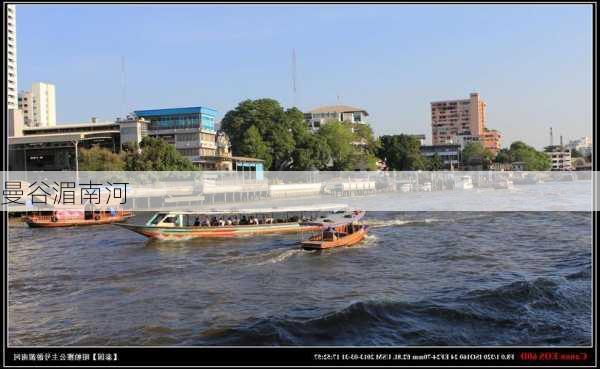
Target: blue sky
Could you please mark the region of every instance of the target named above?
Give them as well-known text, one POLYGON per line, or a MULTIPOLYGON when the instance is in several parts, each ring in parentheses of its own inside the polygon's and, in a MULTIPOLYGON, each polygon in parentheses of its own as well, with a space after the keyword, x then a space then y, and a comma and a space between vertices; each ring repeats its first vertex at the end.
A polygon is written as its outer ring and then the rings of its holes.
POLYGON ((274 97, 287 107, 293 106, 292 81, 292 49, 297 53, 298 108, 305 109, 337 102, 362 107, 369 111, 375 134, 423 133, 431 137, 429 101, 465 97, 477 90, 488 105, 488 126, 503 132, 503 147, 520 138, 539 148, 548 143, 550 125, 567 140, 592 133, 592 5, 428 5, 294 5, 43 5, 17 5, 18 76, 19 90, 28 89, 33 82, 44 81, 56 84, 58 123, 86 122, 93 116, 107 121, 137 109, 201 105, 216 108, 221 116, 244 98, 274 97), (123 104, 121 60, 125 56, 127 104, 123 104))

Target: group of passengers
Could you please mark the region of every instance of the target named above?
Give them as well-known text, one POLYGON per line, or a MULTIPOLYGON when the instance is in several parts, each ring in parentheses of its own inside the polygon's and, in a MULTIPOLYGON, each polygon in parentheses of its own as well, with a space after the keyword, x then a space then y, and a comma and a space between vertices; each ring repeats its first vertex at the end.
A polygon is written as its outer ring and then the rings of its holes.
MULTIPOLYGON (((206 217, 201 222, 200 217, 196 217, 194 224, 194 226, 213 227, 219 227, 235 225, 250 225, 269 224, 285 222, 279 218, 276 222, 272 217, 264 216, 259 219, 257 216, 252 216, 246 217, 244 214, 241 218, 237 216, 229 217, 222 217, 218 218, 214 216, 212 218, 206 217)), ((287 221, 297 221, 299 217, 292 217, 287 221)))

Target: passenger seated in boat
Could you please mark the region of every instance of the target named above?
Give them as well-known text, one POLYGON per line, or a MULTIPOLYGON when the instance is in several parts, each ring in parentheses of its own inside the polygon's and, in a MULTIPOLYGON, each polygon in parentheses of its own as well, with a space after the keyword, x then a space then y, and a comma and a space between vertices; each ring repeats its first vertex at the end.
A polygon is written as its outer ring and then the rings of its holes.
POLYGON ((225 226, 225 220, 221 217, 218 222, 218 224, 220 227, 225 226))
POLYGON ((168 217, 162 222, 164 227, 175 227, 176 225, 176 217, 172 216, 168 217))
POLYGON ((230 226, 231 225, 233 224, 231 217, 228 217, 227 222, 226 220, 226 225, 230 226))
POLYGON ((328 228, 323 234, 323 240, 326 241, 333 241, 337 240, 337 237, 333 229, 332 228, 328 228))
POLYGON ((255 216, 252 220, 252 224, 258 225, 259 223, 259 219, 256 217, 255 216))
POLYGON ((211 222, 210 221, 211 226, 218 226, 218 222, 216 217, 212 217, 211 222))
POLYGON ((239 223, 241 225, 248 225, 248 221, 246 217, 247 216, 242 216, 242 217, 239 223))
POLYGON ((239 225, 240 223, 238 216, 235 216, 232 222, 233 225, 239 225))
POLYGON ((200 226, 200 221, 199 217, 196 217, 194 224, 194 226, 200 226))
POLYGON ((204 219, 206 220, 204 220, 202 225, 206 227, 210 227, 210 222, 208 218, 208 217, 204 219))

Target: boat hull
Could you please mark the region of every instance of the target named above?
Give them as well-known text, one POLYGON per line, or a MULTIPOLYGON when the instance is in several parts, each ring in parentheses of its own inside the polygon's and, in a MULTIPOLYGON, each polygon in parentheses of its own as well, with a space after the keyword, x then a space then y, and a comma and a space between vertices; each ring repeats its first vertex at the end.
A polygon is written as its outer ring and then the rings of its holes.
POLYGON ((333 241, 306 240, 301 243, 302 248, 309 250, 319 250, 339 247, 350 246, 357 244, 365 238, 367 234, 368 228, 366 225, 353 233, 333 241))
POLYGON ((316 230, 320 227, 312 225, 302 225, 298 223, 265 224, 255 225, 208 227, 197 226, 191 227, 159 227, 118 223, 117 225, 147 237, 162 240, 183 240, 203 238, 230 238, 252 236, 250 235, 295 233, 316 230))

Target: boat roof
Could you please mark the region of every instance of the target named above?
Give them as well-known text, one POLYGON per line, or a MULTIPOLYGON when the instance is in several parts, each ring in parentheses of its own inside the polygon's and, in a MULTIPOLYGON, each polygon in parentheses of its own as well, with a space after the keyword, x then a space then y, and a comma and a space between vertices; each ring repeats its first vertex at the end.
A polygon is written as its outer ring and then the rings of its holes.
POLYGON ((303 206, 281 207, 259 208, 238 208, 216 209, 208 209, 176 211, 160 211, 156 213, 180 214, 184 215, 189 214, 201 214, 205 215, 220 214, 246 214, 269 213, 294 212, 328 211, 348 210, 349 206, 345 204, 321 204, 323 205, 303 206))

